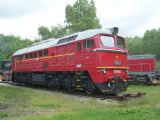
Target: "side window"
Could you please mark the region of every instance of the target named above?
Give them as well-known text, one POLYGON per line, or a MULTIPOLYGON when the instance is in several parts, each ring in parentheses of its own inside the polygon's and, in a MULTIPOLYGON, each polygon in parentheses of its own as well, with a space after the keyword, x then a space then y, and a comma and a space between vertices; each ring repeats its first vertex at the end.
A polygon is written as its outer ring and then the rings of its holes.
POLYGON ((48 56, 48 49, 47 49, 45 50, 44 51, 44 56, 48 56))
POLYGON ((91 40, 91 48, 94 48, 95 47, 94 42, 94 40, 91 40))
POLYGON ((20 60, 20 56, 17 56, 17 60, 19 61, 20 60))
POLYGON ((85 40, 84 43, 84 48, 94 48, 94 41, 92 40, 85 40))
POLYGON ((79 43, 77 43, 77 48, 76 46, 77 51, 80 51, 82 49, 82 45, 79 41, 79 43))
POLYGON ((34 52, 34 58, 38 57, 37 56, 37 52, 34 52))
POLYGON ((22 59, 22 56, 19 56, 19 61, 23 60, 22 59))
POLYGON ((42 51, 39 51, 38 54, 39 57, 42 57, 42 51))
POLYGON ((28 55, 27 53, 25 56, 25 57, 27 60, 29 56, 28 55))
POLYGON ((22 55, 22 60, 24 60, 24 55, 22 55))
POLYGON ((29 58, 33 58, 33 54, 31 52, 29 55, 29 58))
POLYGON ((19 56, 19 60, 20 62, 22 57, 20 56, 19 56))
POLYGON ((29 56, 30 56, 28 52, 27 56, 28 54, 28 58, 29 60, 29 56))

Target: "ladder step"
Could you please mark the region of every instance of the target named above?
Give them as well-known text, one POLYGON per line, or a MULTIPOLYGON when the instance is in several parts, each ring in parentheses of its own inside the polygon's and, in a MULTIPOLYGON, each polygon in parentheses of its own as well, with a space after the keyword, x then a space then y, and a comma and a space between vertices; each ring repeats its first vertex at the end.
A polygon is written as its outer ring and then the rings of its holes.
POLYGON ((76 88, 76 90, 83 90, 83 88, 76 88))

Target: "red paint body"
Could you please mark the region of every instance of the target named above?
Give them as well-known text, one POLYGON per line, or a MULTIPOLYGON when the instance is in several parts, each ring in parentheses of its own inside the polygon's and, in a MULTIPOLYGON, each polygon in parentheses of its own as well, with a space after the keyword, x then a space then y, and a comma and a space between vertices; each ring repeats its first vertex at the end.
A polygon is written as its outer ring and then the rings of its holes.
POLYGON ((128 70, 128 75, 132 78, 128 81, 131 81, 132 83, 132 81, 145 83, 152 84, 157 84, 157 80, 159 79, 159 75, 156 62, 156 56, 154 55, 130 55, 128 58, 128 65, 129 69, 128 70))
MULTIPOLYGON (((92 80, 93 83, 97 84, 102 83, 106 83, 113 79, 113 78, 118 77, 122 80, 126 80, 127 76, 126 70, 127 68, 127 50, 124 48, 125 49, 120 48, 117 46, 116 35, 112 34, 106 34, 102 33, 104 34, 98 34, 92 37, 83 40, 79 40, 56 46, 47 48, 45 49, 48 49, 48 55, 44 57, 44 49, 40 49, 37 51, 34 51, 30 53, 21 54, 13 56, 13 60, 12 67, 13 73, 25 73, 50 72, 54 72, 61 71, 59 72, 72 71, 87 71, 92 80), (111 48, 105 47, 103 46, 100 41, 100 36, 103 36, 111 36, 115 39, 114 40, 115 47, 109 47, 111 48), (22 55, 30 54, 34 55, 34 52, 38 52, 38 51, 42 51, 42 57, 36 56, 38 57, 34 58, 25 59, 27 58, 22 58, 22 55), (84 45, 84 41, 86 40, 93 40, 94 42, 94 47, 90 48, 85 48, 84 45), (82 45, 82 49, 81 50, 77 50, 77 45, 78 43, 82 45)), ((124 42, 124 46, 125 48, 125 40, 124 42)))
POLYGON ((133 58, 128 59, 128 64, 129 70, 128 68, 129 72, 156 72, 157 70, 156 58, 153 56, 144 57, 146 56, 139 56, 141 57, 133 58))

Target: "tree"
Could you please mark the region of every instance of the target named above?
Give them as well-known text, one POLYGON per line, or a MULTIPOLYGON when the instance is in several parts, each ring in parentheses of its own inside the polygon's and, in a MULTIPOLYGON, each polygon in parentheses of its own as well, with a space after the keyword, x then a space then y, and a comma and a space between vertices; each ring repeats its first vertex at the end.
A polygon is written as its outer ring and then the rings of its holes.
POLYGON ((157 29, 151 29, 153 30, 148 30, 146 31, 142 40, 142 48, 144 53, 156 54, 158 57, 159 59, 160 57, 160 49, 159 51, 160 45, 160 29, 156 30, 157 29))
MULTIPOLYGON (((52 38, 57 38, 62 37, 67 34, 73 33, 74 32, 83 31, 89 29, 100 28, 101 26, 99 22, 99 20, 96 15, 96 9, 95 4, 93 0, 90 0, 90 2, 87 0, 77 0, 74 4, 73 6, 69 5, 66 6, 65 15, 66 19, 65 21, 66 25, 64 28, 63 26, 58 24, 57 26, 52 26, 50 31, 50 29, 48 27, 42 26, 38 28, 38 33, 40 36, 40 40, 42 40, 48 39, 54 37, 52 38)), ((39 40, 35 40, 38 41, 40 41, 39 40)))
POLYGON ((53 26, 52 25, 51 30, 47 27, 46 26, 42 26, 38 28, 38 33, 40 36, 41 37, 40 40, 36 40, 36 42, 43 40, 45 40, 51 38, 56 38, 63 37, 67 32, 67 31, 66 27, 61 26, 63 25, 58 24, 57 26, 53 26))
POLYGON ((157 34, 157 30, 155 29, 153 29, 149 31, 146 31, 142 40, 142 47, 144 51, 144 53, 155 53, 156 51, 157 44, 156 46, 157 42, 157 37, 156 39, 157 34))
POLYGON ((96 9, 94 1, 92 0, 90 2, 87 0, 77 0, 74 4, 73 6, 69 5, 66 6, 65 12, 65 16, 66 20, 65 19, 66 25, 66 26, 70 32, 84 31, 84 30, 97 28, 101 28, 101 26, 99 22, 99 20, 96 15, 96 9))
POLYGON ((126 38, 127 48, 129 52, 129 54, 142 54, 142 38, 136 36, 134 37, 128 37, 126 38))
POLYGON ((4 60, 11 59, 12 54, 18 50, 22 48, 24 48, 34 43, 32 42, 34 41, 32 41, 28 39, 21 39, 21 38, 17 36, 11 35, 6 36, 2 34, 0 34, 0 45, 1 43, 0 50, 0 54, 1 52, 0 56, 0 60, 4 60))
POLYGON ((42 26, 38 28, 38 34, 39 34, 41 38, 39 39, 44 40, 51 38, 51 33, 49 29, 47 28, 49 27, 42 26))
POLYGON ((67 33, 67 31, 66 27, 61 26, 63 25, 58 24, 57 26, 52 26, 51 29, 51 35, 53 38, 57 38, 62 37, 67 33))
POLYGON ((153 54, 157 55, 157 57, 160 61, 160 49, 159 51, 160 45, 160 29, 156 30, 158 29, 151 29, 153 30, 148 30, 145 32, 143 37, 142 38, 140 37, 129 37, 125 38, 127 39, 127 47, 130 53, 133 54, 153 54))

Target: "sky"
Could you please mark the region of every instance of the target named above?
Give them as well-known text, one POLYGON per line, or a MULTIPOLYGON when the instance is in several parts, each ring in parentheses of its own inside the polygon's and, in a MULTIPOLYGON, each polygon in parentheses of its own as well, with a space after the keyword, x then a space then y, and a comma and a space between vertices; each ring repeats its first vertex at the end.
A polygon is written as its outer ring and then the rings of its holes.
MULTIPOLYGON (((11 35, 15 35, 19 36, 24 39, 27 38, 31 39, 35 39, 38 38, 38 27, 42 26, 46 26, 50 28, 50 27, 55 25, 60 24, 64 25, 65 15, 65 8, 67 4, 73 5, 76 0, 0 0, 0 34, 11 35)), ((110 28, 115 26, 120 28, 120 35, 124 36, 125 37, 142 36, 146 30, 150 30, 154 28, 156 29, 160 28, 160 0, 94 0, 97 10, 97 17, 98 17, 103 28, 104 29, 110 28)))

